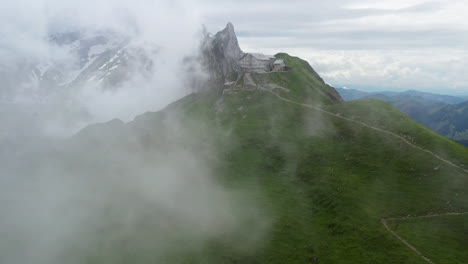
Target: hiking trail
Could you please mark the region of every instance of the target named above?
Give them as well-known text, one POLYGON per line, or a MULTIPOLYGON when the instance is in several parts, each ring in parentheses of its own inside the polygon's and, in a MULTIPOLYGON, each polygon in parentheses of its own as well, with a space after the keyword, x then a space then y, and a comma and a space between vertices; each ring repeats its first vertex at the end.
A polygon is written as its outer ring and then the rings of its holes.
POLYGON ((414 148, 427 153, 439 160, 451 166, 461 170, 468 174, 468 169, 466 169, 446 159, 445 159, 431 151, 418 146, 412 143, 405 138, 399 135, 389 131, 372 126, 362 122, 358 121, 339 115, 308 104, 300 103, 287 99, 272 91, 268 89, 261 89, 268 92, 270 92, 278 98, 289 103, 309 108, 325 113, 332 116, 358 124, 377 131, 393 136, 400 139, 408 145, 414 148))
POLYGON ((394 231, 389 227, 387 221, 390 220, 401 220, 419 218, 431 218, 435 217, 446 216, 463 215, 468 214, 468 212, 463 212, 459 213, 449 213, 435 214, 419 216, 406 217, 388 218, 381 219, 381 221, 383 225, 386 229, 388 231, 408 247, 422 258, 427 262, 433 264, 435 264, 432 260, 425 256, 417 249, 403 238, 394 231))
MULTIPOLYGON (((468 170, 436 154, 431 151, 418 146, 412 143, 405 138, 399 135, 389 131, 376 127, 367 124, 362 122, 358 121, 333 113, 312 105, 301 103, 296 102, 285 98, 278 94, 274 92, 270 89, 260 88, 260 89, 271 93, 281 100, 286 102, 304 107, 310 108, 335 117, 355 123, 380 132, 393 136, 400 139, 408 145, 414 148, 427 153, 439 160, 453 167, 461 170, 468 174, 468 170)), ((435 214, 419 216, 408 217, 392 218, 384 218, 380 220, 387 231, 388 231, 399 240, 428 263, 435 264, 432 260, 425 256, 417 249, 394 231, 389 228, 387 221, 390 220, 401 220, 413 218, 426 218, 442 216, 453 215, 461 215, 468 214, 468 212, 464 212, 460 213, 451 213, 435 214)))

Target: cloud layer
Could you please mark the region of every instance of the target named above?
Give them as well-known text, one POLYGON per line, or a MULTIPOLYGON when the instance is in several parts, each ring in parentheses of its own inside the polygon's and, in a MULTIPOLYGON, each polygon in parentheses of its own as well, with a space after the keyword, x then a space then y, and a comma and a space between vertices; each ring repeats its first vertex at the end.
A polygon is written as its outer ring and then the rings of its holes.
MULTIPOLYGON (((131 2, 120 0, 113 1, 107 0, 64 1, 50 0, 33 1, 29 0, 3 1, 0 7, 0 22, 3 26, 0 32, 0 78, 5 86, 0 89, 0 106, 2 113, 13 112, 26 114, 12 118, 0 113, 0 117, 17 123, 23 120, 30 125, 36 124, 33 129, 35 134, 58 135, 70 135, 89 123, 102 122, 116 118, 129 122, 135 116, 147 111, 156 111, 191 91, 185 82, 182 61, 188 56, 192 56, 196 53, 201 36, 202 21, 198 15, 190 9, 191 2, 157 1, 140 0, 131 2), (128 74, 129 78, 117 89, 111 91, 102 89, 95 83, 69 89, 62 88, 57 91, 47 87, 41 87, 29 78, 32 72, 29 67, 45 62, 60 65, 59 70, 70 73, 80 61, 77 56, 62 48, 51 44, 48 40, 49 36, 57 32, 76 32, 87 34, 96 34, 100 32, 112 32, 120 37, 130 40, 129 46, 144 53, 153 64, 151 72, 145 75, 137 70, 128 74), (8 108, 4 100, 14 104, 14 109, 8 108)), ((0 131, 0 143, 3 134, 11 132, 0 131)))
POLYGON ((8 264, 33 263, 44 264, 65 263, 126 263, 129 259, 136 263, 165 263, 168 259, 179 258, 202 251, 211 244, 231 244, 234 251, 253 250, 267 230, 269 221, 265 219, 263 210, 248 197, 255 194, 255 188, 249 183, 249 190, 226 188, 217 174, 220 165, 217 160, 230 146, 225 139, 221 147, 217 141, 219 134, 226 135, 226 131, 216 131, 213 124, 184 117, 172 111, 142 115, 132 125, 116 120, 106 124, 92 126, 71 137, 79 128, 88 124, 118 118, 129 121, 141 113, 158 110, 189 92, 189 87, 186 82, 187 73, 182 62, 188 56, 195 56, 201 35, 201 20, 188 2, 158 1, 89 0, 71 1, 45 0, 8 0, 0 3, 0 81, 13 81, 0 88, 0 202, 0 262, 8 264), (129 78, 116 89, 106 89, 95 84, 77 86, 43 87, 29 80, 30 66, 45 61, 58 61, 59 70, 67 70, 81 63, 75 54, 47 42, 50 33, 77 31, 87 34, 110 32, 131 40, 128 45, 148 56, 153 66, 146 72, 132 71, 129 78), (57 135, 66 139, 56 139, 57 135))

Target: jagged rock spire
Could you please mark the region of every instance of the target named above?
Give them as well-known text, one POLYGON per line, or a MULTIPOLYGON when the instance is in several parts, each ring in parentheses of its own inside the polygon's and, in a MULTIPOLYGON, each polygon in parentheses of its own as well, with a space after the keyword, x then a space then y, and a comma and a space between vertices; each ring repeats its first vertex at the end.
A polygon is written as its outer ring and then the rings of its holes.
POLYGON ((240 59, 244 54, 240 47, 238 43, 237 37, 235 32, 233 24, 229 22, 224 30, 221 31, 217 33, 215 37, 219 39, 221 41, 219 41, 222 46, 224 50, 224 53, 226 58, 236 60, 236 61, 240 59))
POLYGON ((228 22, 225 29, 226 30, 229 32, 231 32, 235 35, 234 25, 230 22, 228 22))
POLYGON ((223 30, 217 33, 213 36, 209 37, 205 40, 204 49, 204 54, 207 61, 208 67, 211 73, 219 77, 223 77, 227 73, 239 70, 239 60, 244 54, 239 45, 233 24, 230 21, 223 30))

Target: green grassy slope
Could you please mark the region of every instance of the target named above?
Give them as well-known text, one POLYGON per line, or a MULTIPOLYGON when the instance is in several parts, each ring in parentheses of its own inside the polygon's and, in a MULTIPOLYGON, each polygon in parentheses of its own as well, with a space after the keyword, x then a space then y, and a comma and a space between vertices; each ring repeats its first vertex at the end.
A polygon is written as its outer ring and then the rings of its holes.
MULTIPOLYGON (((317 258, 326 263, 419 263, 410 251, 389 236, 381 226, 379 219, 383 217, 426 213, 436 211, 466 210, 468 176, 460 171, 444 165, 435 170, 440 165, 439 161, 406 145, 399 140, 360 126, 282 102, 278 102, 267 94, 257 94, 259 101, 248 107, 247 118, 238 120, 234 127, 238 127, 241 141, 259 143, 239 151, 239 156, 251 152, 254 159, 234 161, 227 171, 231 171, 239 167, 244 169, 253 166, 247 174, 251 177, 261 172, 270 175, 266 181, 271 184, 276 177, 286 181, 292 191, 271 195, 279 215, 284 215, 284 223, 279 222, 271 234, 278 236, 272 241, 283 241, 280 245, 272 244, 266 256, 273 255, 275 260, 269 258, 267 263, 307 263, 308 259, 317 258), (297 197, 296 206, 283 205, 285 197, 297 197), (306 233, 301 227, 311 228, 306 233), (249 118, 249 112, 255 114, 249 118)), ((227 99, 232 107, 232 111, 245 104, 239 95, 227 99)), ((433 135, 440 140, 446 140, 439 136, 433 135)), ((460 158, 467 157, 465 151, 460 158)))
POLYGON ((280 72, 263 75, 256 75, 256 80, 260 83, 263 81, 274 83, 287 88, 290 90, 289 97, 301 101, 305 101, 316 104, 331 104, 341 102, 343 101, 335 89, 325 83, 323 80, 306 61, 299 58, 290 56, 284 53, 280 53, 275 56, 279 59, 283 59, 288 67, 292 67, 291 71, 286 73, 280 72))
POLYGON ((466 117, 468 114, 468 102, 464 102, 456 105, 447 105, 443 107, 438 108, 432 111, 431 116, 432 122, 427 124, 429 127, 442 134, 455 140, 462 142, 468 141, 468 122, 466 117))
POLYGON ((428 218, 418 218, 399 220, 394 220, 390 221, 391 228, 395 231, 410 243, 417 248, 426 256, 436 263, 444 264, 455 263, 468 263, 468 251, 465 249, 468 244, 468 215, 452 215, 448 216, 440 216, 428 218))
MULTIPOLYGON (((170 153, 173 148, 195 149, 203 159, 212 161, 215 180, 230 190, 242 190, 246 198, 242 205, 266 216, 260 222, 268 222, 265 235, 253 244, 239 250, 239 245, 249 242, 249 235, 233 240, 233 232, 214 239, 196 251, 191 246, 186 250, 182 238, 169 239, 167 243, 180 243, 178 253, 167 257, 168 263, 419 263, 423 261, 385 230, 380 222, 380 218, 425 214, 433 212, 468 211, 468 174, 406 144, 402 140, 349 121, 328 115, 322 112, 285 102, 268 92, 259 90, 239 92, 221 97, 215 93, 203 93, 189 96, 171 105, 162 112, 144 114, 121 130, 114 128, 113 134, 121 134, 117 141, 113 139, 89 139, 85 130, 76 140, 80 146, 94 153, 131 150, 137 153, 152 153, 144 156, 148 163, 156 163, 161 153, 170 153), (183 131, 171 127, 175 116, 184 126, 183 131), (192 140, 178 136, 188 130, 192 140)), ((274 82, 292 91, 281 95, 296 101, 320 105, 330 111, 402 134, 417 145, 435 152, 460 164, 468 165, 468 150, 418 124, 388 105, 375 100, 362 100, 338 104, 332 88, 326 86, 302 60, 280 53, 294 72, 254 75, 256 82, 274 82)), ((149 212, 141 226, 137 227, 133 236, 122 237, 122 242, 104 246, 98 243, 91 259, 86 263, 151 263, 151 237, 158 237, 158 228, 151 228, 154 215, 149 212)), ((263 226, 249 217, 243 224, 250 234, 263 226)))
POLYGON ((394 133, 403 136, 416 145, 422 147, 450 160, 463 167, 468 168, 468 164, 466 158, 466 149, 462 146, 449 139, 440 136, 436 133, 419 124, 415 123, 412 119, 389 105, 378 100, 372 99, 363 99, 352 101, 341 104, 328 107, 327 109, 335 113, 339 113, 345 116, 394 133))
POLYGON ((468 142, 468 122, 466 117, 468 114, 468 102, 464 102, 463 98, 441 95, 435 95, 413 91, 409 91, 400 93, 393 93, 383 92, 382 94, 376 93, 367 93, 356 90, 338 89, 341 95, 348 100, 354 100, 364 98, 374 98, 385 102, 393 106, 402 112, 405 113, 418 122, 430 128, 440 134, 466 146, 466 142, 468 142))

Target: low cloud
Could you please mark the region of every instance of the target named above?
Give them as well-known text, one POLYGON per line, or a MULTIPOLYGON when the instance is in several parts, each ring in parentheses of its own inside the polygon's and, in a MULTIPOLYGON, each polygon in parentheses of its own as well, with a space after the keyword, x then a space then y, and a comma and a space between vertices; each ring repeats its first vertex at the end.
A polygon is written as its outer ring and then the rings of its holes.
MULTIPOLYGON (((76 133, 89 124, 119 118, 126 122, 147 111, 157 111, 177 99, 191 92, 184 59, 196 55, 200 41, 202 21, 195 10, 193 2, 100 0, 88 1, 27 0, 8 1, 0 3, 0 77, 6 87, 0 88, 0 193, 0 237, 0 262, 7 264, 34 263, 38 264, 111 262, 164 263, 166 259, 185 254, 197 254, 213 244, 224 243, 231 245, 234 251, 252 250, 268 228, 268 222, 259 205, 248 199, 255 192, 225 187, 219 176, 217 159, 228 146, 217 147, 216 133, 208 124, 196 123, 203 131, 196 130, 179 114, 167 114, 165 120, 159 120, 154 113, 139 118, 149 118, 136 128, 117 120, 76 133), (132 68, 124 73, 128 76, 116 86, 106 87, 97 80, 86 80, 78 85, 38 85, 37 72, 31 66, 54 64, 57 72, 64 73, 63 79, 75 75, 79 65, 88 63, 72 52, 50 42, 48 37, 56 33, 78 32, 87 36, 105 33, 115 34, 127 40, 125 45, 144 57, 140 62, 146 67, 132 68), (94 131, 90 140, 85 136, 90 130, 94 131)), ((200 78, 205 78, 207 73, 197 69, 200 78)))
POLYGON ((88 124, 118 118, 128 122, 136 115, 150 110, 154 111, 191 92, 185 81, 184 66, 182 62, 187 56, 195 56, 201 39, 201 20, 196 13, 191 11, 191 2, 153 1, 112 1, 105 0, 89 1, 66 1, 47 0, 35 1, 20 0, 3 2, 0 14, 0 22, 3 26, 0 41, 0 77, 5 85, 0 92, 0 102, 9 102, 1 104, 1 108, 14 104, 23 109, 30 108, 33 116, 22 115, 15 118, 19 122, 24 118, 28 123, 37 118, 37 125, 44 125, 35 128, 35 134, 43 132, 46 136, 68 136, 88 124), (126 79, 119 83, 119 89, 108 90, 100 88, 101 84, 97 80, 73 87, 40 87, 36 80, 35 65, 55 65, 63 76, 73 76, 79 67, 80 61, 80 53, 72 53, 62 46, 51 43, 49 39, 52 34, 78 32, 82 35, 92 36, 110 32, 115 36, 129 40, 126 46, 141 53, 151 65, 145 74, 137 69, 126 71, 126 79))
POLYGON ((306 56, 326 81, 338 86, 345 86, 370 90, 380 90, 384 89, 395 90, 406 90, 410 89, 449 94, 467 94, 468 80, 463 74, 464 70, 468 65, 468 52, 460 52, 443 50, 435 53, 431 50, 411 51, 404 50, 394 51, 383 50, 379 51, 359 51, 317 51, 306 56))

